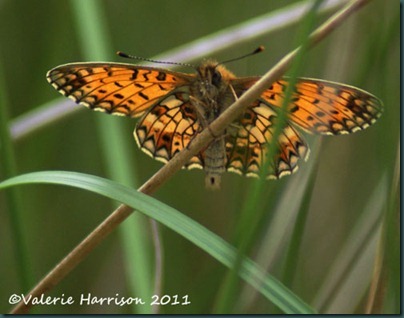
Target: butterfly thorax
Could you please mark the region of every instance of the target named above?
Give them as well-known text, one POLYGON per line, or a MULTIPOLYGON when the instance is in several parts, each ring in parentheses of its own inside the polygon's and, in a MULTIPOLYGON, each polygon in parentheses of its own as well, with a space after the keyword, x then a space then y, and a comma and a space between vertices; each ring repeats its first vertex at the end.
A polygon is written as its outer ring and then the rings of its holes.
MULTIPOLYGON (((202 127, 205 128, 217 118, 235 99, 230 87, 230 81, 236 77, 221 65, 214 61, 209 60, 202 64, 197 70, 197 77, 191 88, 191 101, 197 112, 199 121, 202 127)), ((222 134, 218 135, 202 153, 205 163, 204 167, 206 174, 206 187, 216 189, 220 187, 220 176, 225 170, 226 161, 225 142, 225 130, 222 134)))

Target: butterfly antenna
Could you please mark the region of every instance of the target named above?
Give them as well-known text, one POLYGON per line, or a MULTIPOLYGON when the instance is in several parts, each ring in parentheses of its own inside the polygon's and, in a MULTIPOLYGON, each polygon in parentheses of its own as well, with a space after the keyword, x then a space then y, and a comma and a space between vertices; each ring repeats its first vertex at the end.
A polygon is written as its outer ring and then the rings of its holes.
POLYGON ((261 45, 252 52, 249 53, 239 57, 223 61, 217 64, 223 64, 239 60, 247 57, 250 56, 254 55, 261 52, 265 50, 264 46, 261 45))
POLYGON ((139 60, 148 62, 162 64, 166 64, 182 66, 190 67, 195 68, 195 66, 191 64, 185 63, 174 62, 168 61, 163 61, 150 59, 142 57, 135 56, 121 52, 122 51, 117 51, 117 55, 124 58, 139 60))

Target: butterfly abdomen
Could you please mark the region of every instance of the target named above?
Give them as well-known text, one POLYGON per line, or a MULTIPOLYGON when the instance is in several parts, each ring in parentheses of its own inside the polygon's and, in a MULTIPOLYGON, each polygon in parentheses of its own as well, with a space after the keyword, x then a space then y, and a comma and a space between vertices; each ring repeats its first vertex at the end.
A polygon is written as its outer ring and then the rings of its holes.
POLYGON ((206 173, 205 183, 207 188, 214 190, 220 188, 221 175, 225 170, 225 143, 224 138, 220 137, 212 141, 212 142, 205 151, 205 164, 204 169, 206 173))

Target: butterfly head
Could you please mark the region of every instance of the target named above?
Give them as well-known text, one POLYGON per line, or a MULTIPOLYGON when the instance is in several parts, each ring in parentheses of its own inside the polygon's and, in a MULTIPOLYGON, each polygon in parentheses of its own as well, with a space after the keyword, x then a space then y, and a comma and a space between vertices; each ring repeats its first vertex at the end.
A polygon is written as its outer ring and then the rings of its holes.
POLYGON ((202 97, 209 99, 213 99, 223 93, 227 90, 228 84, 231 79, 236 77, 222 65, 217 62, 212 60, 209 60, 202 63, 197 69, 197 73, 199 86, 198 90, 202 97))

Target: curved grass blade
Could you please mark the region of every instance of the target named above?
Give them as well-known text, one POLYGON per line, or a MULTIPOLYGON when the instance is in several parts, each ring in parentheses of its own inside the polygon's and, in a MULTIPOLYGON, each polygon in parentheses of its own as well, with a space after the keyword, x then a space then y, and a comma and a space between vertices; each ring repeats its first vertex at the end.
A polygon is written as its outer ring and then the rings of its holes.
MULTIPOLYGON (((0 189, 18 185, 44 183, 65 185, 90 191, 123 203, 152 218, 170 228, 202 249, 227 267, 231 268, 237 256, 237 252, 235 248, 218 236, 193 220, 167 205, 151 197, 141 193, 133 189, 109 180, 76 172, 54 171, 36 172, 18 176, 7 180, 0 183, 0 189)), ((248 258, 243 258, 239 273, 241 277, 285 313, 292 314, 315 313, 314 309, 304 302, 272 276, 268 275, 256 264, 248 258)))

